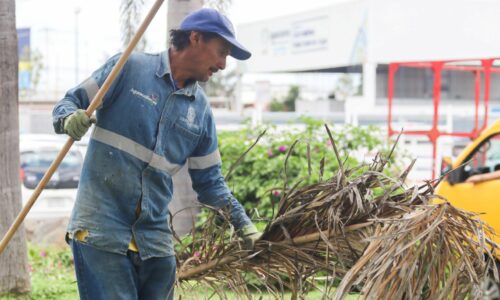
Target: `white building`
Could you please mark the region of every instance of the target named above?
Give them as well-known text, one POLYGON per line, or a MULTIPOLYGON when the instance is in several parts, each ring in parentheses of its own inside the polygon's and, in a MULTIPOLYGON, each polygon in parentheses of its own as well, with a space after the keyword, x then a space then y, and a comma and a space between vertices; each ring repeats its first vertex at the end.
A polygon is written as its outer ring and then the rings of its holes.
MULTIPOLYGON (((500 45, 494 31, 499 25, 500 2, 496 0, 422 0, 418 1, 400 0, 349 0, 321 8, 281 17, 244 24, 237 27, 238 39, 253 52, 252 58, 240 66, 244 74, 243 85, 240 90, 240 104, 233 107, 240 111, 245 103, 264 109, 267 101, 285 96, 290 83, 300 84, 302 100, 297 103, 297 111, 314 113, 334 122, 387 125, 387 66, 390 62, 500 57, 500 45), (328 96, 335 87, 338 78, 343 72, 353 75, 355 86, 361 83, 362 95, 348 98, 345 102, 328 100, 328 96)), ((29 97, 31 101, 21 101, 21 130, 25 132, 44 133, 52 132, 50 113, 53 102, 60 98, 65 90, 89 74, 100 63, 87 61, 92 49, 107 49, 111 54, 118 51, 117 34, 105 38, 115 43, 93 47, 99 35, 78 23, 89 17, 90 11, 73 9, 69 3, 60 9, 65 11, 64 18, 47 24, 32 18, 22 17, 28 6, 21 1, 18 13, 19 27, 32 27, 33 47, 43 51, 44 64, 52 76, 42 76, 40 84, 43 97, 29 97), (63 39, 49 29, 66 23, 63 39), (74 59, 80 58, 79 73, 68 67, 74 59), (70 51, 62 51, 59 43, 76 46, 70 51), (73 37, 73 32, 79 32, 79 38, 73 37), (69 69, 65 73, 56 70, 69 69)), ((431 96, 433 80, 432 70, 402 68, 397 72, 395 89, 394 128, 417 129, 427 126, 432 118, 431 96)), ((441 91, 442 104, 440 114, 445 117, 440 124, 447 130, 467 130, 471 128, 474 91, 474 78, 471 73, 443 71, 441 91)), ((500 78, 495 74, 492 78, 489 113, 494 116, 500 114, 500 78)), ((247 112, 242 116, 240 112, 230 116, 215 111, 219 124, 234 123, 248 115, 267 119, 267 114, 247 112)), ((157 18, 149 31, 158 35, 158 28, 164 28, 164 22, 157 18)), ((118 18, 105 21, 118 27, 118 18)), ((108 28, 106 32, 119 32, 119 28, 108 28)), ((107 56, 103 51, 100 56, 102 61, 107 56)), ((97 21, 106 18, 94 17, 97 21)))
MULTIPOLYGON (((500 2, 493 0, 422 0, 418 1, 402 0, 354 0, 279 18, 245 24, 238 28, 239 39, 253 51, 253 57, 242 67, 246 72, 255 73, 300 72, 339 72, 362 73, 364 108, 368 109, 387 96, 387 65, 392 62, 488 58, 493 57, 500 57, 500 44, 495 35, 495 28, 499 27, 500 2)), ((403 70, 398 74, 405 82, 395 88, 401 98, 427 98, 432 90, 432 73, 424 70, 409 69, 403 70)), ((443 72, 443 99, 467 99, 470 91, 465 83, 469 80, 468 74, 443 72)), ((500 101, 500 90, 497 84, 492 84, 491 99, 500 101)), ((493 83, 500 82, 500 77, 492 77, 493 83)))
MULTIPOLYGON (((240 67, 248 73, 292 73, 303 81, 305 74, 345 73, 356 74, 362 88, 362 95, 348 98, 345 102, 327 100, 327 91, 318 89, 316 95, 297 103, 297 110, 323 113, 328 110, 344 112, 344 121, 356 124, 370 124, 387 125, 388 65, 394 62, 417 62, 443 60, 473 59, 463 64, 481 65, 479 59, 500 57, 500 45, 494 30, 500 26, 500 1, 494 0, 352 0, 288 16, 240 25, 238 29, 239 40, 254 52, 252 58, 240 67)), ((424 129, 431 127, 434 110, 432 104, 434 77, 432 69, 400 67, 395 75, 393 121, 393 128, 424 129)), ((443 131, 471 131, 474 125, 475 77, 473 73, 441 70, 441 96, 439 129, 443 131)), ((405 143, 420 157, 415 169, 422 170, 422 175, 415 177, 429 178, 430 162, 432 157, 426 137, 408 138, 405 143)), ((243 101, 249 101, 253 97, 257 107, 264 107, 271 99, 262 99, 262 95, 274 95, 273 89, 260 80, 256 85, 247 79, 243 91, 243 101)), ((497 72, 491 76, 489 115, 494 119, 500 113, 500 77, 497 72)), ((457 141, 450 138, 438 138, 438 152, 450 156, 457 141)), ((481 102, 485 94, 484 78, 482 74, 480 88, 481 102)), ((462 139, 458 144, 467 143, 462 139)), ((481 104, 481 119, 483 113, 481 104)))

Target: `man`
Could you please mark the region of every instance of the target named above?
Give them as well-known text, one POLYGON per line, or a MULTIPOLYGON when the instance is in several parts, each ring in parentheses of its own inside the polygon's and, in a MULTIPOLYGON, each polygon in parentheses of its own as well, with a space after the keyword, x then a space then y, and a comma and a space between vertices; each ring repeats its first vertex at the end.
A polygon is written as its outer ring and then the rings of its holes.
POLYGON ((486 173, 473 175, 467 178, 465 182, 469 183, 478 184, 483 182, 492 180, 496 180, 500 179, 500 170, 497 170, 492 172, 486 173))
POLYGON ((68 226, 68 238, 73 252, 79 291, 81 299, 172 299, 175 276, 175 259, 167 206, 172 197, 172 176, 186 163, 200 202, 217 207, 230 209, 232 224, 240 233, 247 247, 252 247, 259 234, 239 203, 231 194, 221 174, 221 164, 213 116, 207 98, 197 81, 206 82, 214 72, 225 69, 228 54, 239 60, 248 59, 251 54, 235 39, 233 27, 228 19, 213 9, 201 9, 187 16, 180 25, 180 30, 171 30, 171 49, 158 55, 133 53, 106 95, 94 118, 88 118, 84 111, 120 56, 113 57, 82 84, 68 91, 66 95, 55 107, 53 112, 54 126, 57 133, 66 133, 77 141, 83 136, 92 123, 96 122, 87 151, 76 202, 68 226))

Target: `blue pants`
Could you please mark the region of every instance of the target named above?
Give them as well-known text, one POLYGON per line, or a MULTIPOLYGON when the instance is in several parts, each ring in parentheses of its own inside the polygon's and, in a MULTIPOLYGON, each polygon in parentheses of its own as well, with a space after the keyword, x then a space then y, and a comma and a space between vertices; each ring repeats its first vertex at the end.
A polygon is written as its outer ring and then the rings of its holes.
POLYGON ((176 264, 174 256, 155 258, 151 258, 143 261, 136 252, 128 251, 127 255, 122 255, 104 251, 97 249, 71 239, 70 243, 73 253, 77 280, 80 298, 86 300, 112 300, 116 299, 125 300, 131 299, 160 300, 173 300, 176 264))

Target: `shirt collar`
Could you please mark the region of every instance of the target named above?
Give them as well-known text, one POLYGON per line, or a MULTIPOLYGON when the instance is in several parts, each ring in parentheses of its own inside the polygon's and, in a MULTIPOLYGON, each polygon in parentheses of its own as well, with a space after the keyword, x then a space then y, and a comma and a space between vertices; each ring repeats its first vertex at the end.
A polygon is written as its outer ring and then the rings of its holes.
MULTIPOLYGON (((161 78, 161 77, 165 77, 167 74, 171 75, 170 63, 169 59, 168 50, 163 52, 160 55, 160 63, 157 70, 156 75, 161 78)), ((179 94, 194 98, 194 96, 197 90, 198 86, 198 85, 197 81, 193 81, 189 83, 184 87, 174 92, 175 94, 179 94)), ((166 80, 170 80, 170 76, 168 76, 166 80)))

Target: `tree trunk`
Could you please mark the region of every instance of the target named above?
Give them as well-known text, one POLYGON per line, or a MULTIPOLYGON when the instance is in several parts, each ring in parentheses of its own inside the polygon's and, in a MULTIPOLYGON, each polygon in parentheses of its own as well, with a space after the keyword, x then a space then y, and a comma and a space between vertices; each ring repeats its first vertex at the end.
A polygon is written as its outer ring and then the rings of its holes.
MULTIPOLYGON (((192 229, 197 214, 199 210, 197 207, 197 196, 192 187, 191 181, 186 166, 173 176, 174 191, 173 198, 169 206, 170 212, 174 215, 173 222, 173 227, 177 234, 182 235, 187 233, 192 229)), ((177 29, 185 16, 191 12, 203 7, 203 0, 168 0, 167 19, 167 34, 172 29, 177 29)))
MULTIPOLYGON (((173 220, 173 226, 176 233, 181 235, 189 232, 192 228, 195 221, 196 215, 199 211, 197 204, 197 196, 195 192, 191 187, 192 183, 186 167, 184 167, 173 177, 174 193, 172 201, 169 206, 170 212, 175 216, 173 220)), ((231 5, 232 0, 169 0, 167 11, 167 32, 168 38, 170 29, 178 29, 181 22, 188 14, 203 7, 204 4, 217 9, 222 12, 231 5)), ((169 38, 166 44, 169 45, 169 38)))
POLYGON ((196 10, 202 8, 205 0, 168 0, 167 19, 167 35, 171 29, 178 29, 181 22, 185 16, 191 12, 196 10))
MULTIPOLYGON (((20 165, 19 156, 19 127, 18 104, 18 66, 17 37, 15 23, 15 0, 0 0, 0 165, 2 169, 0 173, 0 236, 3 237, 21 209, 21 194, 19 172, 20 165)), ((24 228, 20 228, 0 257, 0 294, 11 293, 26 293, 30 291, 30 280, 28 268, 26 242, 24 232, 24 228)))

